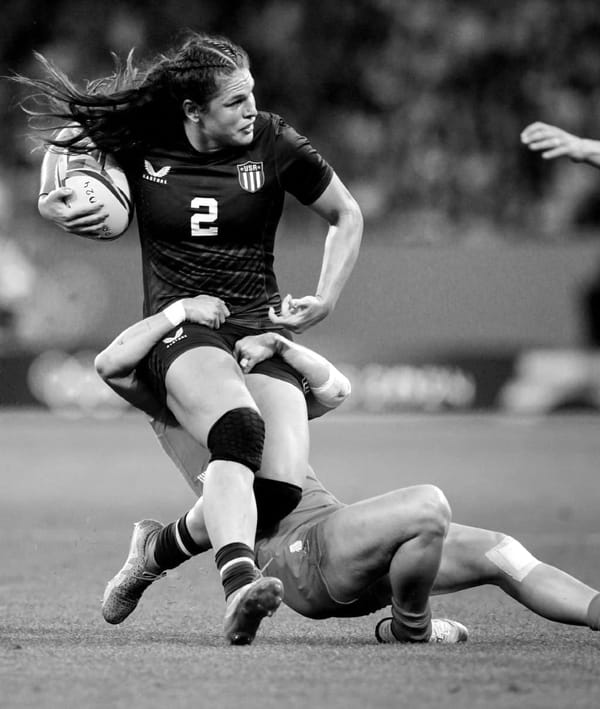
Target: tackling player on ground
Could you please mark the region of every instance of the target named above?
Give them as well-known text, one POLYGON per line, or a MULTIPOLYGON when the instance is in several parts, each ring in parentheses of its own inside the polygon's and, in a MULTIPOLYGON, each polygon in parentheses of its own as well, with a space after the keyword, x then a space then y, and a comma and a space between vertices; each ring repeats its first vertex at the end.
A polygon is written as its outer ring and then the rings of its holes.
MULTIPOLYGON (((486 584, 496 585, 535 613, 557 622, 600 629, 600 594, 594 589, 557 568, 541 562, 513 538, 503 533, 451 523, 449 506, 442 492, 432 485, 416 485, 346 506, 322 486, 309 466, 299 507, 270 529, 263 529, 256 543, 257 562, 282 581, 285 589, 284 603, 309 618, 360 616, 392 605, 392 615, 379 623, 375 635, 380 642, 460 642, 468 638, 465 626, 449 619, 430 619, 428 595, 448 593, 486 584)), ((135 366, 155 338, 161 337, 167 326, 156 316, 125 331, 97 357, 98 370, 110 386, 131 403, 154 417, 153 425, 164 448, 200 499, 188 517, 192 548, 182 544, 182 561, 211 547, 202 519, 202 470, 196 466, 202 454, 192 452, 198 445, 156 402, 135 375, 135 366)), ((304 373, 312 388, 308 402, 309 411, 315 416, 344 402, 350 387, 341 373, 319 354, 278 337, 261 336, 240 341, 237 352, 252 388, 252 366, 282 346, 296 369, 304 373)), ((168 568, 157 561, 153 538, 163 525, 150 519, 136 524, 129 558, 123 569, 108 584, 102 609, 109 622, 121 622, 134 610, 146 588, 168 568)), ((190 317, 196 317, 192 301, 185 306, 190 317)))

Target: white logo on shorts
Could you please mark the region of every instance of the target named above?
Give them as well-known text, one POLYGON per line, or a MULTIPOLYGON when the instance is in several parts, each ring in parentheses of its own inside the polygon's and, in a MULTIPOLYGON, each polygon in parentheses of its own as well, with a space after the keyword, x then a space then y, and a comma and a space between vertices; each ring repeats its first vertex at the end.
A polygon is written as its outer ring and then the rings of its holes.
POLYGON ((184 332, 183 328, 179 328, 172 337, 167 337, 162 340, 167 345, 167 349, 173 345, 177 342, 188 337, 184 332))
POLYGON ((300 552, 302 551, 303 545, 302 540, 296 540, 296 541, 289 545, 289 549, 292 553, 296 552, 300 552))

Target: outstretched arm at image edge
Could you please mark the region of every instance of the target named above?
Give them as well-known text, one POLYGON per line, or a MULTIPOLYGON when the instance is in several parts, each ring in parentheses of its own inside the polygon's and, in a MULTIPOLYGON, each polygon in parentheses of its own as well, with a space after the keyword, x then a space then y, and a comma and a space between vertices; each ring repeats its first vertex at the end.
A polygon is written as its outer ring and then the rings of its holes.
POLYGON ((575 162, 584 162, 600 169, 600 141, 581 137, 570 133, 556 126, 538 121, 527 126, 521 133, 521 140, 531 151, 541 153, 542 158, 549 160, 565 156, 575 162))

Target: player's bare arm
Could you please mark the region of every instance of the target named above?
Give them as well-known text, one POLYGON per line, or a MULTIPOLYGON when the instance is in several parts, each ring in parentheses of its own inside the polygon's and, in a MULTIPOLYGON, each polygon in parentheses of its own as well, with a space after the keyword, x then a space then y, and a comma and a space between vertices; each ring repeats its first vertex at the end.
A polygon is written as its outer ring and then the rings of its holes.
POLYGON ((300 333, 324 319, 334 308, 343 288, 351 273, 358 256, 363 230, 363 220, 361 211, 357 203, 335 172, 330 183, 323 194, 309 207, 328 222, 329 226, 325 243, 321 272, 315 295, 289 299, 289 310, 280 314, 270 313, 270 319, 274 322, 282 325, 294 332, 300 333))
MULTIPOLYGON (((38 200, 38 210, 41 216, 65 231, 82 236, 96 236, 100 234, 102 225, 106 220, 108 215, 103 204, 90 205, 71 207, 70 200, 73 196, 73 190, 67 187, 56 188, 55 178, 61 149, 54 147, 48 147, 42 161, 40 176, 40 192, 38 200)), ((63 139, 71 137, 75 130, 72 126, 61 130, 57 135, 56 139, 63 139)))
POLYGON ((243 338, 236 343, 235 352, 243 372, 250 373, 256 364, 277 354, 305 378, 310 389, 313 401, 309 401, 310 417, 314 418, 331 409, 339 406, 351 393, 350 381, 329 360, 312 350, 296 343, 277 333, 270 332, 243 338))
POLYGON ((521 134, 521 140, 531 151, 540 152, 543 159, 549 160, 561 157, 567 157, 575 162, 585 162, 596 167, 600 167, 600 141, 583 138, 569 133, 559 127, 541 122, 535 122, 524 129, 521 134))
POLYGON ((207 295, 200 295, 193 298, 186 298, 172 304, 162 311, 130 326, 116 337, 95 359, 95 368, 104 381, 118 394, 132 405, 154 416, 162 409, 146 385, 135 375, 135 368, 157 342, 185 320, 218 329, 230 313, 222 299, 207 295))

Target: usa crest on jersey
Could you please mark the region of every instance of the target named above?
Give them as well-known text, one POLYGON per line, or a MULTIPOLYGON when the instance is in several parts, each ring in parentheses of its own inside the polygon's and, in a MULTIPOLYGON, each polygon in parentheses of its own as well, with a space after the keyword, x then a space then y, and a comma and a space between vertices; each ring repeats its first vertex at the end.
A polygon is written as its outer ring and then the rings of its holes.
POLYGON ((265 179, 263 167, 263 162, 258 162, 248 161, 244 163, 237 165, 238 179, 240 186, 245 190, 252 193, 257 192, 264 185, 265 179))

